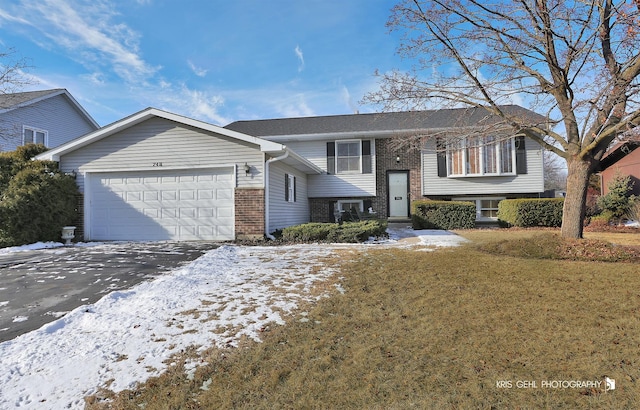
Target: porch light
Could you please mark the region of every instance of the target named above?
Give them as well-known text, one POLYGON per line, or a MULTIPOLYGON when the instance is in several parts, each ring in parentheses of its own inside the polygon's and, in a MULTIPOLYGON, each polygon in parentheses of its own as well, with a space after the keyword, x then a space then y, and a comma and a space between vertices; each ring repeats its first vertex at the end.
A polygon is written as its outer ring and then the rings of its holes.
POLYGON ((73 178, 74 179, 78 178, 77 177, 77 174, 75 170, 70 171, 72 172, 66 172, 65 175, 73 178))
POLYGON ((400 157, 398 154, 396 157, 396 164, 399 164, 400 162, 400 157))
POLYGON ((248 176, 250 175, 251 169, 249 165, 245 161, 244 167, 245 175, 248 176))

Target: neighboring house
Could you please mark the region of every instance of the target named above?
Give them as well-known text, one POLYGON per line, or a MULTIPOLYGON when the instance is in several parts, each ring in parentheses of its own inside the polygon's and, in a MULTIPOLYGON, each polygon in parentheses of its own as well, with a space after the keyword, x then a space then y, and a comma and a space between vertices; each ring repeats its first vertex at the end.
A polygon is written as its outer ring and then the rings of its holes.
POLYGON ((640 140, 631 140, 619 143, 613 147, 601 161, 600 165, 601 187, 602 195, 606 195, 609 192, 608 187, 611 182, 617 175, 626 176, 630 176, 633 185, 631 193, 635 195, 640 195, 640 148, 640 140))
MULTIPOLYGON (((498 200, 524 196, 537 196, 544 191, 541 147, 532 141, 519 138, 502 138, 498 141, 488 140, 471 148, 464 147, 458 142, 436 151, 436 141, 427 141, 421 150, 393 149, 394 137, 406 137, 472 126, 488 118, 481 110, 445 110, 408 113, 365 114, 235 122, 223 128, 153 108, 149 108, 42 154, 36 158, 59 161, 62 171, 76 173, 78 185, 84 197, 81 233, 85 240, 226 240, 261 237, 283 227, 313 221, 335 221, 342 211, 355 208, 361 211, 371 210, 380 218, 409 220, 411 200, 421 198, 470 200, 477 204, 478 218, 495 218, 498 200)), ((504 109, 538 118, 532 112, 512 106, 504 109)))
POLYGON ((99 128, 98 124, 93 119, 71 95, 66 89, 52 89, 46 90, 4 94, 0 94, 0 151, 13 151, 19 146, 29 143, 41 143, 50 148, 55 147, 99 128))

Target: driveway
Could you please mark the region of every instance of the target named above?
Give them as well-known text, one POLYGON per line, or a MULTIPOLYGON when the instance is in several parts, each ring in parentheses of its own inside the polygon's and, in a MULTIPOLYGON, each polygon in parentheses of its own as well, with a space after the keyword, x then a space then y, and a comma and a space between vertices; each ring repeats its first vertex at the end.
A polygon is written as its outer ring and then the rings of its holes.
POLYGON ((6 341, 33 330, 64 315, 79 306, 96 302, 103 296, 115 290, 128 288, 144 280, 166 273, 195 259, 219 245, 211 242, 158 242, 152 243, 115 243, 33 250, 0 254, 0 342, 6 341))

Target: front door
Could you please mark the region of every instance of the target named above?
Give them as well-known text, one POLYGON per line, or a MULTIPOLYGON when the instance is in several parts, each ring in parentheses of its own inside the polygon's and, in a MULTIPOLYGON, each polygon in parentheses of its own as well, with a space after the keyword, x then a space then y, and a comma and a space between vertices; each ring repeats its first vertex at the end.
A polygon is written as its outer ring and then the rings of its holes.
POLYGON ((409 202, 408 193, 409 189, 408 184, 408 171, 402 171, 398 172, 388 172, 388 192, 389 214, 389 218, 409 218, 409 202))

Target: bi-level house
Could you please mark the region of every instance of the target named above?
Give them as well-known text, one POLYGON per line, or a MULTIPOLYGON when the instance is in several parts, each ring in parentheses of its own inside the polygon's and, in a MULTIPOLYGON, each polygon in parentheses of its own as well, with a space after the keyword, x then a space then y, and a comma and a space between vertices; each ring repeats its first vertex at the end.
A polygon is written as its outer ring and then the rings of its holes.
MULTIPOLYGON (((383 113, 245 121, 234 122, 225 128, 284 144, 323 170, 322 174, 308 176, 308 197, 311 221, 326 222, 334 220, 334 214, 354 207, 364 212, 370 209, 382 218, 405 220, 410 218, 410 201, 421 198, 470 201, 476 204, 478 221, 496 219, 498 201, 507 198, 538 196, 544 191, 544 181, 541 146, 522 137, 502 138, 456 138, 456 133, 492 121, 482 109, 447 109, 432 111, 383 113)), ((529 116, 543 123, 545 119, 516 105, 502 108, 512 114, 529 116)))
MULTIPOLYGON (((80 233, 88 240, 230 240, 249 237, 262 237, 284 227, 311 221, 333 221, 345 210, 371 211, 379 218, 405 220, 410 218, 410 201, 420 198, 467 200, 476 203, 478 219, 495 218, 498 202, 504 198, 535 197, 544 191, 541 146, 522 137, 421 139, 415 136, 466 135, 466 130, 489 120, 484 111, 463 109, 240 121, 221 127, 153 108, 149 108, 41 154, 38 158, 59 161, 62 171, 75 172, 84 200, 80 233), (419 143, 412 150, 397 142, 399 138, 411 138, 419 143)), ((517 114, 539 118, 533 113, 517 106, 503 108, 517 114)))
POLYGON ((51 148, 62 144, 83 135, 96 130, 100 127, 94 120, 66 89, 51 89, 46 90, 0 94, 0 151, 13 151, 19 146, 31 143, 39 143, 51 148))

